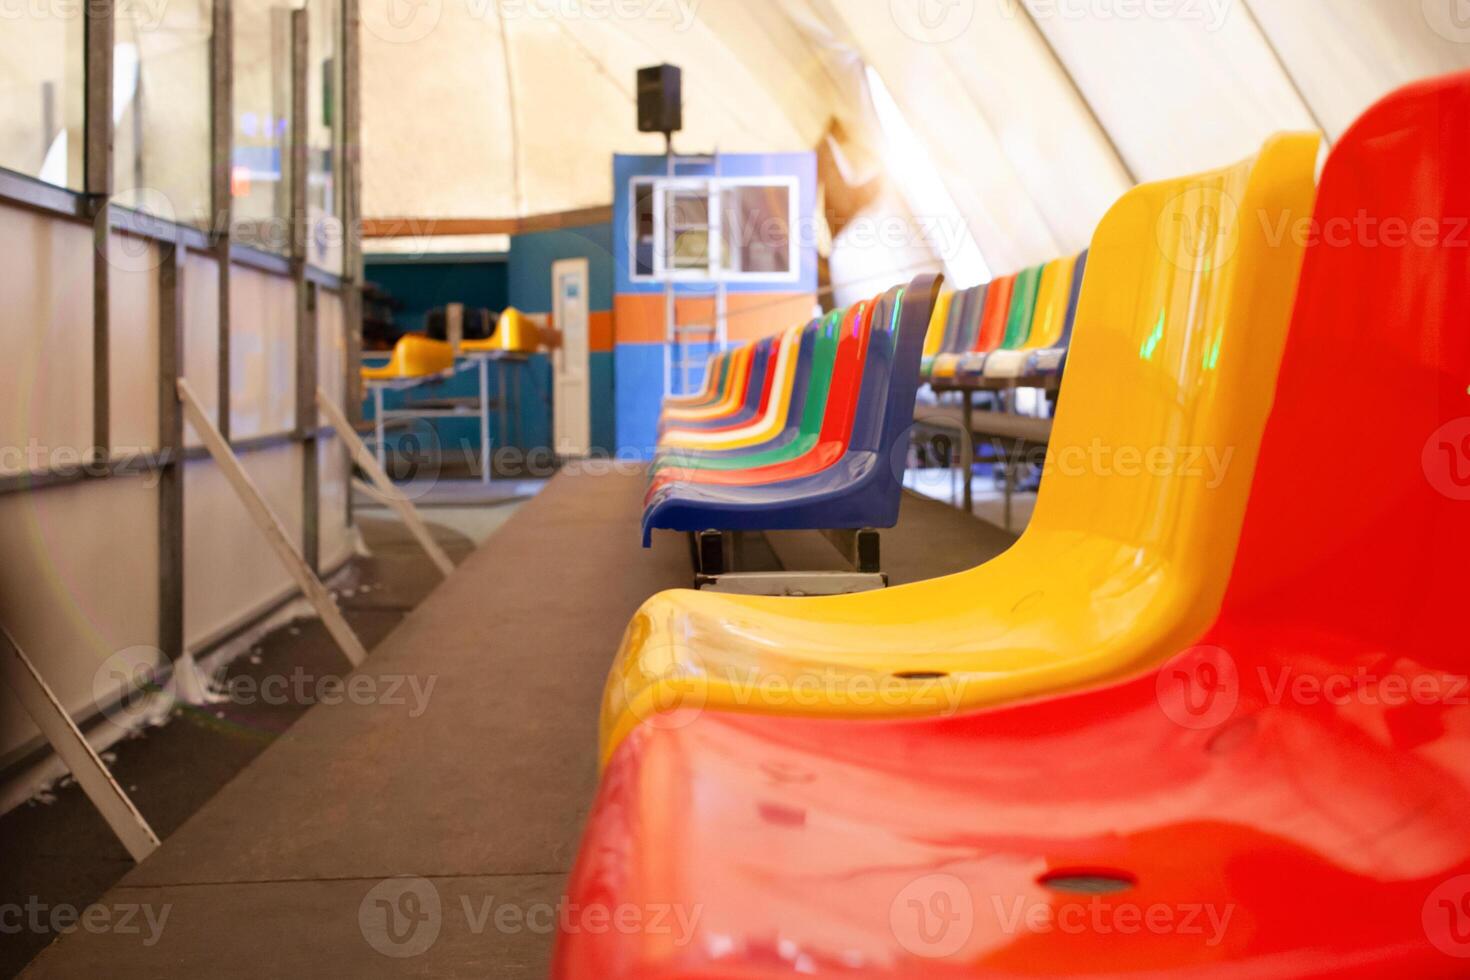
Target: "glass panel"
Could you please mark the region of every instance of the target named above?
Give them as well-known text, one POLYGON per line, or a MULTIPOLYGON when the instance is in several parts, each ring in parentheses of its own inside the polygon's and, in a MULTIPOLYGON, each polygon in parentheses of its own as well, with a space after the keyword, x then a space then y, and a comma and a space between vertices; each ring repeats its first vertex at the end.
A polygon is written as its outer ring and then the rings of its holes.
POLYGON ((786 275, 792 271, 792 251, 790 217, 790 187, 786 185, 725 186, 721 193, 722 239, 722 265, 729 272, 745 275, 786 275))
POLYGON ((114 71, 114 202, 172 221, 204 227, 210 224, 210 73, 211 0, 172 0, 164 5, 121 5, 115 24, 114 71))
POLYGON ((655 236, 654 205, 655 199, 653 182, 647 181, 638 181, 633 184, 634 210, 634 234, 633 275, 639 277, 650 277, 654 275, 654 246, 655 236))
POLYGON ((672 268, 679 270, 707 269, 709 265, 710 237, 708 225, 710 214, 708 190, 674 190, 669 195, 668 227, 671 240, 670 256, 672 268))
POLYGON ((310 232, 308 240, 308 262, 318 267, 340 275, 343 267, 343 244, 340 176, 337 165, 337 149, 341 144, 342 121, 341 102, 342 97, 340 44, 341 0, 310 0, 308 7, 308 141, 309 153, 307 203, 310 232))
POLYGON ((84 138, 83 123, 83 22, 81 16, 67 17, 32 14, 27 6, 8 7, 0 3, 0 166, 56 185, 82 190, 84 138))
POLYGON ((231 179, 234 213, 234 241, 276 253, 288 253, 290 241, 289 213, 290 193, 286 163, 289 158, 290 85, 290 10, 287 4, 263 0, 236 0, 234 7, 234 156, 231 179))

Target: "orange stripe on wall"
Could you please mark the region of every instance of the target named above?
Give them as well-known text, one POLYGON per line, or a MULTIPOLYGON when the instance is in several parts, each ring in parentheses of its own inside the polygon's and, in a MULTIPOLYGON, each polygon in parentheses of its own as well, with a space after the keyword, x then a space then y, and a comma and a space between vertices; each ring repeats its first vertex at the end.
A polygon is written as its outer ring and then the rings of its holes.
MULTIPOLYGON (((613 311, 589 311, 589 350, 593 352, 612 352, 614 341, 614 316, 613 311)), ((554 317, 552 313, 546 314, 548 327, 555 329, 554 317)))
MULTIPOLYGON (((810 293, 730 293, 727 299, 727 332, 729 340, 738 342, 765 337, 812 318, 816 296, 810 293)), ((660 343, 666 340, 665 301, 661 294, 619 294, 614 297, 614 332, 616 343, 660 343)), ((679 322, 684 323, 710 322, 713 316, 714 299, 701 297, 677 299, 679 322)))

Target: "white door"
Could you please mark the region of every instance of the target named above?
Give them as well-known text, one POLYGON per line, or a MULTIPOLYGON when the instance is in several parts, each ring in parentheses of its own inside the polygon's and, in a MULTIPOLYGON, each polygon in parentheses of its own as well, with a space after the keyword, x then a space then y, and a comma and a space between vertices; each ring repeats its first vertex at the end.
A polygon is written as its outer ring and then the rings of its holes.
POLYGON ((561 343, 554 355, 554 391, 555 447, 558 455, 570 457, 589 455, 591 450, 590 429, 589 311, 589 264, 586 258, 558 260, 552 264, 554 325, 561 335, 561 343))

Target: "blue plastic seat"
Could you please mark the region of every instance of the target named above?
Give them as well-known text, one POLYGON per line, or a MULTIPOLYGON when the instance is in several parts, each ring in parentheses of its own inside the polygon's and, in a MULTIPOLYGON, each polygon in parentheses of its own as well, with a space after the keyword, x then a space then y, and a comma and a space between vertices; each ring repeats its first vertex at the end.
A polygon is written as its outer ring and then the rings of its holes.
POLYGON ((848 451, 831 467, 803 478, 753 486, 725 486, 675 483, 664 487, 650 499, 643 518, 643 544, 648 547, 654 529, 694 532, 708 530, 772 530, 889 527, 896 524, 907 444, 903 436, 911 425, 925 334, 938 296, 940 277, 924 275, 887 293, 873 317, 872 333, 848 451))

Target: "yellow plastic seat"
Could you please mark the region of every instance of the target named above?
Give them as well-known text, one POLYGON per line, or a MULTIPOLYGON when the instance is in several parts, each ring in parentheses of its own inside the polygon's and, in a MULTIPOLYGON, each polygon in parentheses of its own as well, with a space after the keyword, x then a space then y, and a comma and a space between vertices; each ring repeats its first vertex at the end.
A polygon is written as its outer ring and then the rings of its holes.
POLYGON ((755 348, 754 344, 745 344, 735 350, 732 358, 730 375, 719 400, 709 405, 689 408, 669 407, 662 414, 662 419, 669 427, 677 428, 680 422, 698 421, 722 417, 736 412, 744 401, 755 348))
POLYGON ((390 381, 426 377, 452 370, 454 366, 454 352, 448 343, 432 339, 420 334, 404 334, 396 343, 389 361, 383 367, 362 367, 361 376, 364 381, 390 381))
POLYGON ((936 303, 926 337, 922 356, 926 359, 931 359, 940 353, 947 324, 956 293, 950 290, 942 294, 936 303))
POLYGON ((501 314, 490 337, 482 340, 463 340, 459 349, 464 353, 486 353, 490 352, 531 353, 540 347, 540 332, 536 325, 515 307, 507 307, 501 314))
POLYGON ((776 437, 786 427, 804 324, 788 329, 782 337, 775 370, 775 387, 767 403, 765 413, 756 421, 736 429, 720 432, 709 432, 693 430, 669 430, 660 440, 660 448, 728 450, 744 448, 760 444, 776 437))
POLYGON ((990 562, 956 575, 881 591, 825 598, 749 597, 682 590, 661 593, 645 603, 627 629, 605 691, 601 721, 602 763, 640 719, 657 724, 683 724, 698 712, 665 713, 680 707, 844 717, 940 714, 1091 684, 1141 669, 1179 652, 1199 636, 1218 611, 1232 562, 1261 435, 1270 406, 1302 256, 1300 236, 1271 234, 1313 214, 1316 135, 1281 135, 1268 141, 1257 157, 1229 168, 1133 188, 1108 212, 1095 234, 1072 340, 1068 394, 1059 405, 1045 476, 1031 524, 1013 547, 990 562))

